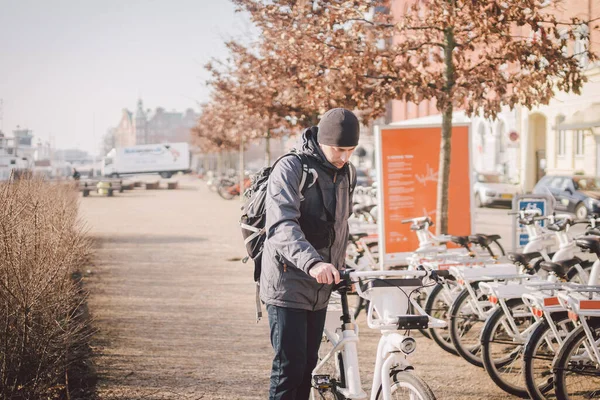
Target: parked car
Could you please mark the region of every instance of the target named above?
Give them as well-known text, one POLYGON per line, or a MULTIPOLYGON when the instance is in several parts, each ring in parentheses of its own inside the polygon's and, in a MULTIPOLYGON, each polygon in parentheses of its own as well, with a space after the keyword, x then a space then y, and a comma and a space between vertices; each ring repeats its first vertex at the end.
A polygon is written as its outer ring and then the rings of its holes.
POLYGON ((474 193, 475 205, 478 207, 482 207, 497 204, 511 205, 514 196, 519 193, 520 189, 517 185, 511 184, 505 176, 498 173, 488 172, 490 173, 475 173, 475 183, 473 189, 474 193))
POLYGON ((591 213, 600 213, 600 178, 589 176, 578 176, 580 175, 565 176, 547 175, 540 180, 533 189, 533 194, 545 194, 549 192, 553 195, 556 200, 555 209, 568 212, 575 214, 577 219, 584 219, 591 213))

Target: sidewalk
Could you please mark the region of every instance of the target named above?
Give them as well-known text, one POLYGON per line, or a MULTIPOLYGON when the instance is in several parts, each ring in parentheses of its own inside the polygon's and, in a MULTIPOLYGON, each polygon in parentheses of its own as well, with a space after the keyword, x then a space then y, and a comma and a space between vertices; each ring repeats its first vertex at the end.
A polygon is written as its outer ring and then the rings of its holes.
MULTIPOLYGON (((87 286, 90 291, 89 307, 99 330, 94 348, 99 376, 98 394, 103 399, 266 399, 272 352, 270 345, 267 320, 257 324, 254 319, 254 290, 251 264, 241 264, 238 259, 245 255, 238 224, 240 201, 226 201, 208 190, 202 182, 183 178, 180 182, 184 188, 174 191, 155 191, 135 190, 112 198, 90 197, 81 200, 81 216, 90 226, 90 234, 98 241, 95 262, 87 286)), ((417 335, 418 348, 411 359, 417 371, 430 385, 439 399, 503 399, 507 396, 495 387, 485 372, 456 357, 443 352, 436 344, 417 335)), ((365 389, 369 389, 378 337, 377 333, 369 330, 362 315, 359 319, 361 372, 365 389)))

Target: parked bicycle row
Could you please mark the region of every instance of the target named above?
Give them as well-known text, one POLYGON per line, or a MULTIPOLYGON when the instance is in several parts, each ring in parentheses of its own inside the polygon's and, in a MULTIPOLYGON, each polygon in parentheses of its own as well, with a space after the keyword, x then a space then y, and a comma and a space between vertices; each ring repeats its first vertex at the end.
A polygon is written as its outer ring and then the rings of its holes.
MULTIPOLYGON (((370 328, 374 319, 392 316, 403 321, 412 317, 426 317, 427 324, 421 324, 421 331, 450 353, 461 356, 469 363, 484 368, 494 382, 508 393, 525 398, 597 398, 600 394, 600 353, 598 349, 600 333, 600 288, 598 278, 600 271, 600 231, 597 218, 576 221, 569 215, 542 216, 538 210, 522 210, 516 216, 529 235, 529 242, 521 253, 509 253, 506 257, 498 235, 436 236, 430 232, 431 221, 427 216, 406 221, 419 239, 419 246, 409 261, 408 272, 420 269, 433 272, 438 283, 411 287, 410 293, 401 288, 407 282, 393 282, 386 278, 385 288, 395 287, 410 297, 407 308, 392 308, 393 296, 388 292, 388 299, 373 303, 373 295, 366 295, 362 280, 356 285, 360 301, 347 311, 356 317, 365 305, 370 328), (584 235, 574 238, 568 234, 570 226, 586 223, 588 228, 584 235), (586 251, 596 258, 595 263, 579 256, 586 251), (541 227, 540 221, 546 221, 547 227, 541 227), (448 243, 454 243, 454 248, 448 249, 448 243)), ((354 232, 349 237, 348 265, 359 271, 377 270, 377 236, 371 232, 354 232)), ((355 208, 355 218, 375 223, 370 217, 364 215, 362 204, 355 208)), ((429 398, 416 388, 417 398, 429 398)), ((392 330, 382 330, 383 337, 389 336, 392 330)))

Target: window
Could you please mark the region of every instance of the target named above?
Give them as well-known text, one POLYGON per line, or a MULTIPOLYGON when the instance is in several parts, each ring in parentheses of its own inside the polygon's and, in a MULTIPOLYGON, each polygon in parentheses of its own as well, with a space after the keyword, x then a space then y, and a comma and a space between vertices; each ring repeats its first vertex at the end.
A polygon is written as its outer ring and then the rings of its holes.
POLYGON ((582 130, 579 130, 575 131, 575 155, 578 156, 583 156, 584 154, 584 131, 582 130))
POLYGON ((574 189, 573 180, 570 178, 564 178, 564 181, 562 182, 561 189, 563 191, 567 191, 565 190, 570 189, 572 193, 574 189))
POLYGON ((481 149, 480 151, 485 151, 486 142, 485 138, 486 130, 484 123, 481 123, 479 126, 478 133, 480 141, 481 149))
POLYGON ((501 162, 504 162, 504 154, 506 150, 507 144, 506 142, 507 138, 507 130, 505 122, 503 120, 499 120, 496 129, 497 140, 496 141, 497 152, 501 162))
POLYGON ((557 150, 557 155, 560 156, 564 156, 565 154, 566 140, 566 131, 562 130, 558 130, 557 150))
POLYGON ((554 177, 548 186, 552 188, 559 189, 561 189, 563 186, 564 182, 564 178, 562 177, 554 177))

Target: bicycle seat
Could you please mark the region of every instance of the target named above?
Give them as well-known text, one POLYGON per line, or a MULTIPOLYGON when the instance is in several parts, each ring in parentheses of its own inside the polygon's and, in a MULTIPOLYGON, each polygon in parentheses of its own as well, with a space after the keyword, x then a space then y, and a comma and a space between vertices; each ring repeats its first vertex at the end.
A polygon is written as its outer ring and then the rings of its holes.
POLYGON ((553 272, 560 277, 566 277, 568 270, 573 266, 581 262, 580 258, 573 258, 573 259, 554 262, 548 261, 544 261, 540 264, 542 269, 548 272, 553 272))
POLYGON ((485 247, 489 246, 490 244, 496 240, 498 240, 502 237, 499 235, 492 235, 478 234, 474 234, 476 235, 471 235, 468 237, 470 242, 485 247))
POLYGON ((414 223, 410 226, 410 230, 415 231, 422 230, 426 228, 426 225, 423 223, 417 224, 414 223))
POLYGON ((349 240, 353 241, 353 242, 365 237, 369 236, 369 234, 367 233, 350 233, 349 236, 349 240))
POLYGON ((372 204, 364 205, 357 204, 353 206, 353 211, 354 213, 365 212, 370 212, 375 206, 375 204, 372 204))
POLYGON ((541 253, 538 252, 522 253, 509 252, 507 256, 510 261, 515 264, 519 264, 523 266, 529 266, 530 262, 534 259, 542 257, 541 253))
POLYGON ((436 270, 435 273, 441 278, 443 278, 453 280, 454 278, 454 277, 450 272, 449 270, 436 270))
POLYGON ((548 225, 547 229, 556 232, 565 231, 567 227, 568 226, 570 225, 567 223, 561 222, 563 223, 557 223, 548 225))
POLYGON ((468 247, 469 241, 469 236, 451 236, 450 240, 454 243, 461 246, 466 247, 468 247))
POLYGON ((591 235, 600 236, 600 227, 596 227, 594 228, 588 228, 585 233, 587 235, 591 235))
POLYGON ((582 250, 587 251, 594 253, 600 258, 600 236, 588 236, 586 237, 579 238, 575 240, 576 243, 582 250))

